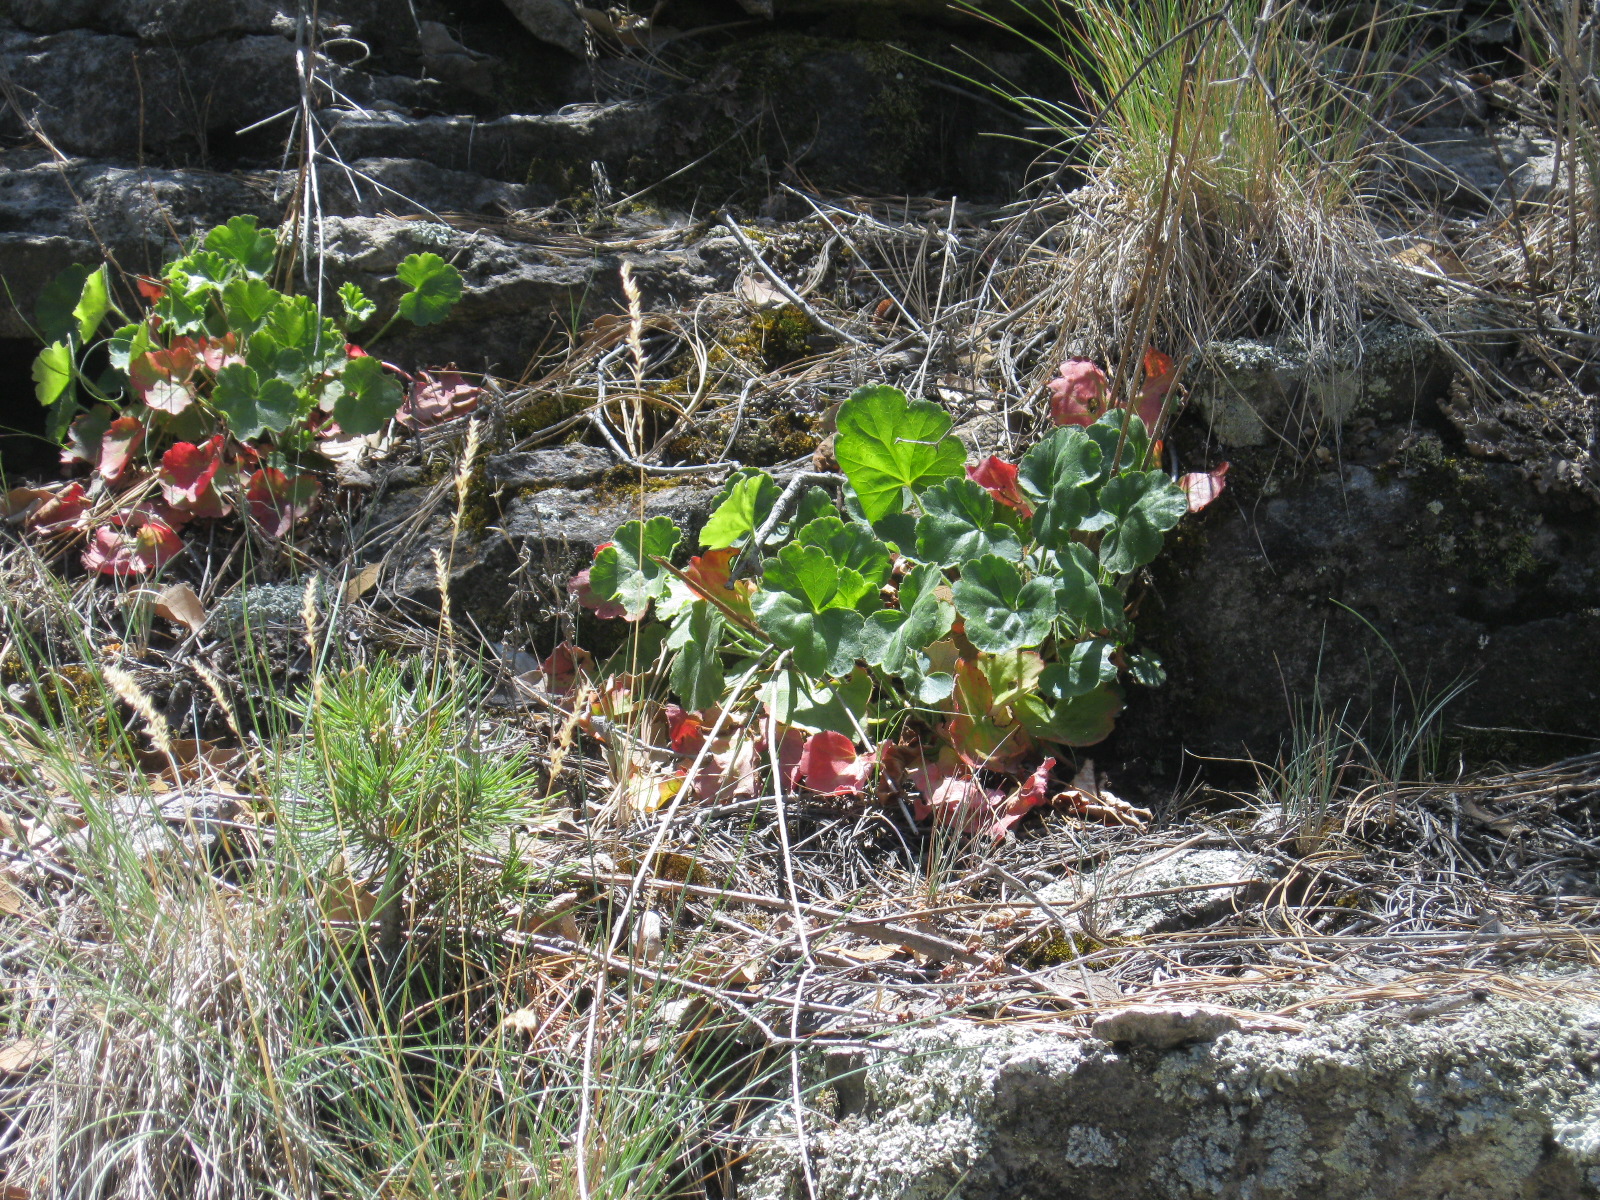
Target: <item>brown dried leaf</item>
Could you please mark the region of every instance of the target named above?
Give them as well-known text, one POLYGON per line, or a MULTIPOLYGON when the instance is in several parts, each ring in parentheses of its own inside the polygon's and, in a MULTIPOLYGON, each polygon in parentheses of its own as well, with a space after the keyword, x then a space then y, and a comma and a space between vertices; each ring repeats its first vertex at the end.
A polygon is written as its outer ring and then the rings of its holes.
POLYGON ((20 1038, 0 1047, 0 1075, 16 1075, 25 1073, 47 1061, 52 1055, 57 1043, 53 1037, 20 1038))
POLYGON ((170 585, 159 593, 155 600, 155 611, 158 616, 184 626, 191 632, 198 632, 206 620, 205 610, 197 595, 189 584, 180 582, 170 585))

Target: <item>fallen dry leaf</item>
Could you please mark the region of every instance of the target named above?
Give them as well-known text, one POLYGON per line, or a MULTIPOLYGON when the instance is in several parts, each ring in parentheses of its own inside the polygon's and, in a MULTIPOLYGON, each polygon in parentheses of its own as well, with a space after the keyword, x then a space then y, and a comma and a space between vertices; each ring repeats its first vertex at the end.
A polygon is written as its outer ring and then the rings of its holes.
POLYGON ((352 602, 368 592, 378 583, 382 572, 381 564, 373 563, 361 569, 346 582, 343 594, 345 602, 352 602))
POLYGON ((206 614, 200 599, 189 584, 180 582, 170 585, 159 593, 155 600, 155 611, 158 616, 186 627, 191 632, 198 632, 205 622, 206 614))
POLYGON ((56 1039, 49 1037, 20 1038, 0 1047, 0 1075, 15 1075, 24 1073, 45 1062, 51 1057, 57 1044, 56 1039))

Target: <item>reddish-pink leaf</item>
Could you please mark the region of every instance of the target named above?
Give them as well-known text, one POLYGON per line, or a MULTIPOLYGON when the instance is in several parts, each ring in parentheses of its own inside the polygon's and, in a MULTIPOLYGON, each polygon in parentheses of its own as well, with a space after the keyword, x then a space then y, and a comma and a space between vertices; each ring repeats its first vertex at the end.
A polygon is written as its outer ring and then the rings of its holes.
POLYGON ((167 290, 165 286, 156 280, 146 277, 136 277, 136 287, 142 298, 149 304, 155 304, 165 297, 167 290))
POLYGON ((101 404, 75 418, 68 430, 66 442, 61 454, 62 466, 73 466, 79 463, 93 465, 98 462, 104 437, 117 415, 110 406, 101 404))
POLYGON ((1201 511, 1221 494, 1225 487, 1225 477, 1230 467, 1230 463, 1224 462, 1209 472, 1199 472, 1184 474, 1177 483, 1188 495, 1188 512, 1193 513, 1201 511))
POLYGON ((184 545, 170 525, 137 511, 116 519, 117 523, 100 527, 94 531, 83 556, 84 565, 89 571, 115 576, 145 574, 157 569, 181 551, 184 545))
POLYGON ((697 714, 684 709, 676 703, 669 702, 664 707, 664 713, 667 720, 669 744, 675 753, 692 756, 697 753, 704 741, 702 722, 697 714))
POLYGON ((600 619, 617 619, 626 617, 626 609, 620 604, 614 601, 600 599, 593 591, 590 578, 590 568, 585 568, 572 576, 567 583, 568 593, 573 596, 581 607, 591 610, 600 619))
POLYGON ((1050 774, 1057 761, 1053 758, 1046 758, 1035 771, 1026 778, 1016 794, 1002 805, 998 811, 991 831, 997 839, 1001 837, 1032 808, 1049 803, 1050 774))
POLYGON ((447 369, 440 372, 437 377, 425 370, 418 372, 404 404, 396 416, 396 421, 403 426, 414 429, 429 427, 469 412, 477 406, 481 393, 481 388, 470 384, 456 371, 447 369))
POLYGON ((31 532, 44 536, 50 536, 77 528, 90 507, 88 496, 81 484, 74 482, 56 492, 36 493, 42 501, 26 518, 25 527, 31 532))
POLYGON ((969 774, 953 774, 947 776, 935 786, 922 808, 931 815, 936 825, 958 828, 965 832, 975 833, 991 826, 994 810, 1001 798, 1002 793, 984 788, 969 774))
POLYGON ((310 475, 300 475, 291 480, 277 468, 267 467, 258 470, 251 476, 246 491, 250 515, 269 537, 283 538, 314 509, 321 488, 319 483, 310 475))
POLYGON ((170 349, 149 351, 133 360, 129 369, 130 381, 134 389, 148 406, 175 416, 191 405, 195 398, 190 382, 199 361, 195 353, 194 339, 179 338, 170 349))
POLYGON ((1087 426, 1093 423, 1106 408, 1109 386, 1105 372, 1091 360, 1073 358, 1061 364, 1057 377, 1049 381, 1051 421, 1058 426, 1074 425, 1087 426))
POLYGON ((177 442, 162 455, 159 477, 164 497, 169 504, 193 503, 210 488, 220 466, 223 437, 218 433, 199 446, 186 442, 177 442))
POLYGON ((1022 495, 1018 486, 1018 469, 1016 465, 992 455, 975 465, 968 465, 966 469, 969 478, 987 490, 995 501, 1016 510, 1025 517, 1032 517, 1033 511, 1022 495))
POLYGON ((1150 347, 1144 354, 1142 363, 1143 375, 1137 407, 1137 412, 1149 430, 1153 433, 1163 410, 1165 399, 1176 381, 1176 366, 1171 357, 1150 347))
POLYGON ((370 357, 363 348, 355 344, 347 343, 345 347, 347 358, 370 357))
POLYGON ((218 338, 206 338, 195 347, 198 358, 209 371, 217 372, 229 365, 246 363, 246 359, 237 352, 237 335, 231 331, 218 338))
MULTIPOLYGON (((778 741, 777 760, 780 776, 786 786, 794 787, 798 779, 800 764, 808 736, 802 731, 791 726, 780 726, 778 741)), ((758 750, 770 760, 771 752, 764 724, 758 750)))
POLYGON ((810 790, 829 796, 861 794, 870 775, 874 761, 872 754, 859 755, 852 740, 836 731, 822 731, 812 735, 806 742, 797 764, 796 778, 810 790))
POLYGON ((570 695, 575 691, 581 677, 591 673, 594 665, 593 657, 588 651, 564 641, 542 662, 540 667, 545 689, 554 695, 570 695))
POLYGON ((98 471, 108 484, 115 484, 120 481, 133 456, 142 442, 144 431, 143 424, 133 417, 119 417, 111 422, 102 437, 96 466, 98 471))
POLYGON ((701 756, 698 751, 682 769, 686 785, 691 787, 695 795, 702 800, 747 798, 756 795, 760 789, 760 767, 755 740, 744 732, 733 738, 720 738, 701 756), (688 769, 694 765, 694 758, 699 758, 699 767, 691 776, 688 769))

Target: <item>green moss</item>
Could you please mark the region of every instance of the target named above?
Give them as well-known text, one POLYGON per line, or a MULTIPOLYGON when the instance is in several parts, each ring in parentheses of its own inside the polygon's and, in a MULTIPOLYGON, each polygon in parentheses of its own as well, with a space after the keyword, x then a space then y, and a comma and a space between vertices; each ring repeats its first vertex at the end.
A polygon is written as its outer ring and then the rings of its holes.
POLYGON ((752 317, 748 327, 734 335, 728 344, 728 351, 749 362, 761 365, 767 371, 777 370, 811 354, 811 338, 817 331, 811 319, 796 305, 788 304, 778 308, 759 312, 752 317))
POLYGON ((519 440, 539 433, 582 412, 593 403, 593 397, 566 392, 552 392, 531 396, 507 417, 507 427, 514 440, 519 440))
POLYGON ((1541 570, 1528 512, 1509 507, 1481 459, 1451 453, 1440 438, 1429 433, 1414 440, 1396 455, 1403 472, 1415 481, 1417 494, 1429 512, 1409 524, 1406 532, 1440 566, 1459 573, 1465 581, 1482 587, 1513 588, 1527 581, 1541 570))

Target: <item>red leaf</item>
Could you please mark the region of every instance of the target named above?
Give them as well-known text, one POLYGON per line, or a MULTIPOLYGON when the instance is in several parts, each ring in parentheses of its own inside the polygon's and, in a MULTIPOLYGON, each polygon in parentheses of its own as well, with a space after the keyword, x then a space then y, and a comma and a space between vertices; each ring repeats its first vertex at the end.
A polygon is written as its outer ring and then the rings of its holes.
POLYGON ((119 417, 111 422, 101 439, 97 469, 108 484, 115 484, 120 480, 143 439, 144 427, 135 417, 119 417))
POLYGON ((311 513, 321 489, 319 482, 309 475, 300 475, 291 480, 281 471, 271 466, 256 471, 250 478, 246 492, 250 515, 269 537, 284 538, 296 524, 311 513))
POLYGON ((1193 513, 1201 511, 1221 494, 1225 487, 1225 477, 1230 467, 1230 463, 1224 462, 1209 472, 1200 472, 1184 474, 1177 483, 1188 494, 1188 512, 1193 513))
POLYGON ((1030 518, 1034 512, 1020 492, 1017 482, 1018 476, 1018 467, 992 455, 975 466, 969 464, 966 469, 969 478, 987 490, 996 502, 1003 504, 1030 518))
POLYGON ((347 343, 345 347, 347 358, 370 357, 365 350, 356 344, 347 343))
POLYGON ((94 465, 98 462, 104 437, 115 418, 114 410, 107 405, 101 404, 74 419, 68 430, 66 442, 61 454, 62 466, 71 466, 78 463, 94 465))
POLYGON ((697 714, 686 711, 681 706, 669 702, 664 709, 668 724, 669 744, 673 751, 682 755, 695 755, 704 743, 703 724, 697 714))
POLYGON ((177 442, 162 455, 159 477, 164 497, 169 504, 197 501, 210 486, 218 471, 223 437, 218 433, 199 446, 186 442, 177 442))
POLYGON ((148 406, 175 416, 191 405, 195 398, 190 383, 198 362, 194 349, 194 339, 179 338, 170 349, 149 351, 133 360, 129 369, 130 381, 134 389, 148 406))
POLYGON ((24 526, 31 532, 44 536, 50 536, 77 528, 90 506, 87 493, 80 483, 73 482, 58 492, 42 494, 42 503, 27 516, 24 526))
POLYGON ((1000 808, 991 830, 996 839, 1000 838, 1033 807, 1049 803, 1050 774, 1057 761, 1053 758, 1046 758, 1034 772, 1028 776, 1016 794, 1000 808))
POLYGON ((198 343, 195 349, 202 364, 213 373, 228 365, 245 363, 246 359, 237 353, 237 335, 230 331, 219 338, 210 338, 198 343))
POLYGON ((556 647, 540 666, 545 689, 555 695, 570 695, 575 691, 580 678, 592 672, 594 661, 590 652, 564 641, 556 647))
MULTIPOLYGON (((804 732, 791 726, 782 726, 778 741, 777 761, 780 775, 786 786, 794 786, 798 778, 800 764, 807 738, 804 732)), ((763 735, 757 749, 770 757, 770 746, 763 726, 763 735)))
POLYGON ((732 547, 710 551, 691 558, 683 573, 684 580, 700 595, 721 603, 746 616, 750 615, 750 599, 755 587, 754 580, 731 582, 732 568, 739 552, 732 547))
POLYGON ((84 566, 90 571, 115 576, 143 574, 156 570, 183 549, 182 541, 168 523, 136 511, 116 519, 120 523, 96 528, 83 555, 84 566))
POLYGON ((1150 347, 1143 356, 1143 375, 1137 411, 1147 428, 1153 432, 1162 412, 1165 398, 1171 390, 1176 378, 1176 365, 1169 356, 1150 347))
POLYGON ((1058 377, 1049 381, 1051 420, 1057 426, 1076 425, 1087 426, 1093 423, 1106 408, 1109 385, 1105 372, 1091 360, 1074 358, 1064 362, 1058 370, 1058 377))
POLYGON ((407 428, 418 429, 438 424, 471 411, 477 406, 482 389, 469 383, 457 372, 445 369, 436 377, 424 370, 418 372, 405 403, 396 415, 397 422, 407 428))
POLYGON ((973 834, 990 826, 994 810, 1001 798, 1001 793, 983 788, 973 776, 964 773, 948 775, 937 783, 921 808, 931 815, 936 825, 952 826, 973 834))
POLYGON ((167 288, 156 280, 145 277, 136 277, 136 287, 141 296, 148 304, 155 304, 165 297, 167 293, 167 288))
POLYGON ((626 617, 626 609, 620 604, 614 601, 600 599, 593 591, 590 579, 590 568, 585 568, 575 574, 568 580, 567 587, 569 594, 573 596, 581 607, 591 610, 600 619, 617 619, 626 617))
POLYGON ((699 769, 691 777, 688 772, 693 760, 683 768, 685 783, 693 789, 695 795, 702 800, 747 798, 755 796, 760 790, 760 764, 755 741, 747 734, 742 732, 733 738, 719 738, 700 759, 699 769))
POLYGON ((796 777, 809 789, 823 795, 833 796, 862 794, 874 763, 872 754, 858 755, 854 743, 846 736, 834 731, 821 731, 811 736, 806 742, 797 764, 796 777))

